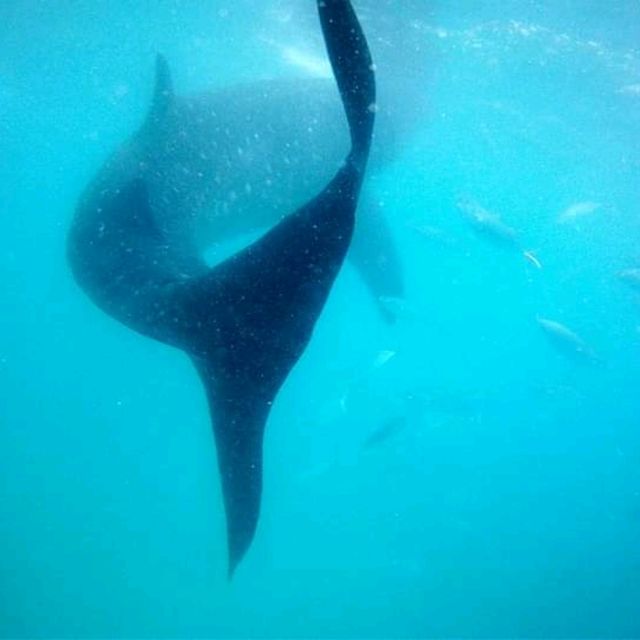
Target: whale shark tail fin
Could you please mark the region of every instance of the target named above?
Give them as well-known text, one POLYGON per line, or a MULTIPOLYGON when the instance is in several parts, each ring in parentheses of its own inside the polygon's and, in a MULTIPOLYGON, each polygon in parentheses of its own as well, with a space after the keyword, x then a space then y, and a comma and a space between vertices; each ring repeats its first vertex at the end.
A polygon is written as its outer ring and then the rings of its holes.
POLYGON ((189 333, 187 349, 206 389, 216 443, 226 512, 230 579, 252 541, 258 523, 262 485, 262 451, 264 431, 269 412, 279 390, 306 348, 347 252, 352 234, 360 173, 348 163, 318 196, 285 219, 256 242, 199 277, 193 278, 177 287, 179 313, 189 333))
POLYGON ((271 403, 276 393, 267 393, 258 387, 252 389, 253 393, 243 386, 256 383, 249 371, 244 377, 239 368, 224 362, 224 354, 211 357, 192 356, 192 360, 199 374, 205 389, 215 436, 223 499, 226 516, 228 556, 228 579, 232 578, 237 567, 250 545, 257 527, 262 490, 262 445, 264 430, 271 403))
POLYGON ((351 3, 347 0, 319 0, 318 5, 321 24, 324 38, 334 75, 339 88, 350 130, 352 146, 350 157, 363 172, 362 161, 367 159, 370 147, 376 109, 376 90, 373 63, 366 39, 351 3))
POLYGON ((328 49, 351 130, 353 146, 349 159, 320 193, 249 246, 202 274, 177 283, 172 290, 176 321, 180 323, 184 347, 194 362, 206 390, 217 448, 227 522, 230 579, 250 545, 258 523, 262 485, 262 450, 265 425, 275 397, 307 345, 349 248, 354 226, 356 208, 371 139, 374 115, 370 105, 375 92, 373 68, 364 36, 348 0, 317 0, 328 49))

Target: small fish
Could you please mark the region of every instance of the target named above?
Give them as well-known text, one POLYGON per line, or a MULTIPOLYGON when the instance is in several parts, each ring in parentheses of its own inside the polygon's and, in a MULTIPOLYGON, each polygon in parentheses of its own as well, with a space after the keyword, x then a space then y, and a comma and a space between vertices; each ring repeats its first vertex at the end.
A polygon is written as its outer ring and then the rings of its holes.
POLYGON ((373 367, 377 369, 383 366, 391 360, 398 353, 391 350, 383 350, 378 353, 374 361, 373 367))
POLYGON ((497 244, 511 248, 518 248, 518 234, 516 230, 504 223, 499 215, 490 212, 485 209, 478 203, 468 198, 462 197, 457 199, 456 204, 465 219, 477 233, 489 240, 497 244))
POLYGON ((617 275, 620 280, 634 289, 640 291, 640 268, 631 268, 620 271, 617 275))
POLYGON ((558 219, 559 224, 573 221, 579 218, 593 214, 601 208, 601 204, 596 202, 588 201, 574 203, 572 204, 559 214, 558 219))
POLYGON ((339 403, 340 408, 342 413, 346 414, 348 410, 348 405, 350 393, 350 389, 347 389, 342 395, 340 398, 339 403))
POLYGON ((455 240, 443 230, 435 226, 414 221, 407 223, 407 227, 413 231, 422 238, 431 242, 446 247, 453 247, 455 244, 455 240))
POLYGON ((383 443, 394 436, 406 427, 408 420, 406 416, 395 416, 385 421, 380 427, 379 427, 370 434, 363 444, 363 449, 366 450, 383 443))
POLYGON ((542 264, 533 251, 528 250, 523 252, 524 258, 528 261, 535 267, 538 269, 542 269, 542 264))
POLYGON ((564 325, 556 321, 538 317, 537 322, 552 345, 555 349, 567 357, 575 361, 593 363, 599 362, 599 359, 594 350, 589 346, 585 342, 581 337, 564 325))

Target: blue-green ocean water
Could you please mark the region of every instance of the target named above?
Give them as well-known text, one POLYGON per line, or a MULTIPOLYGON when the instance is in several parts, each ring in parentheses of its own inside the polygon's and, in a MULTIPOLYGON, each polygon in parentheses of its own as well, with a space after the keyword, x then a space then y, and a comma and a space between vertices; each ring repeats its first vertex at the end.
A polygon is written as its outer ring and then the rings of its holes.
POLYGON ((106 157, 139 123, 148 105, 156 51, 170 59, 179 93, 301 71, 281 54, 302 23, 313 32, 313 3, 200 1, 1 0, 0 20, 0 637, 639 637, 640 626, 640 296, 617 276, 622 270, 640 267, 640 5, 634 0, 557 0, 357 2, 378 38, 412 44, 405 63, 417 70, 412 95, 428 100, 427 114, 367 186, 383 204, 401 254, 407 285, 406 299, 388 301, 400 315, 395 327, 383 324, 357 275, 345 265, 308 350, 278 397, 266 431, 264 503, 256 540, 232 583, 227 583, 225 527, 216 462, 204 393, 184 355, 138 336, 98 311, 75 285, 65 261, 65 236, 78 195, 106 157), (523 249, 532 250, 542 267, 473 233, 455 204, 460 195, 473 200, 519 232, 523 249), (537 324, 539 316, 570 326, 597 354, 597 362, 580 364, 554 348, 537 324), (374 447, 363 444, 390 421, 397 428, 374 447))

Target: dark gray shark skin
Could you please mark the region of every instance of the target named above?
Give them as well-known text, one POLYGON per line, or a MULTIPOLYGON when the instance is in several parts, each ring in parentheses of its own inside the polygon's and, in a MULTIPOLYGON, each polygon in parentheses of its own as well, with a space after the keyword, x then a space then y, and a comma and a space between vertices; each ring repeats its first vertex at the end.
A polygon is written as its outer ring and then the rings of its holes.
MULTIPOLYGON (((266 420, 277 393, 307 345, 349 247, 355 223, 355 213, 369 154, 374 121, 375 81, 368 45, 349 0, 316 0, 327 49, 347 117, 351 142, 344 161, 318 194, 288 215, 257 241, 211 269, 205 262, 200 249, 154 214, 160 200, 171 199, 172 184, 162 170, 162 155, 183 152, 186 163, 193 149, 179 149, 180 139, 166 139, 150 154, 141 154, 151 129, 171 127, 176 108, 164 62, 159 60, 159 89, 148 120, 138 137, 138 147, 102 171, 81 199, 68 239, 68 258, 77 282, 97 305, 114 318, 142 334, 184 350, 191 358, 206 389, 215 436, 227 521, 230 578, 254 537, 259 515, 262 485, 262 445, 266 420)), ((247 173, 247 183, 256 178, 247 173)))

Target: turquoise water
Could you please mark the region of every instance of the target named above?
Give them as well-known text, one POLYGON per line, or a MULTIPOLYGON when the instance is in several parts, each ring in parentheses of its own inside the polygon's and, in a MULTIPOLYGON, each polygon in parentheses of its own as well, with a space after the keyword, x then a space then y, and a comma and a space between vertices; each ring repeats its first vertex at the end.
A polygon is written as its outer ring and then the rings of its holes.
POLYGON ((79 193, 110 152, 138 126, 148 106, 156 51, 171 61, 178 93, 314 71, 318 42, 313 3, 191 2, 3 1, 0 5, 0 312, 0 636, 5 637, 638 637, 640 590, 640 297, 618 274, 639 266, 640 7, 636 1, 358 2, 383 83, 397 76, 399 101, 427 103, 421 118, 402 138, 389 162, 371 174, 367 192, 384 207, 400 252, 406 281, 406 299, 384 301, 399 315, 395 326, 386 326, 352 267, 345 265, 308 349, 279 395, 270 417, 265 444, 265 492, 257 538, 231 584, 226 579, 225 524, 208 413, 201 387, 185 355, 140 337, 97 310, 76 286, 65 262, 65 237, 79 193), (457 205, 463 199, 518 231, 518 246, 501 246, 475 231, 457 205), (570 357, 545 337, 538 318, 560 322, 582 338, 595 357, 570 357))

